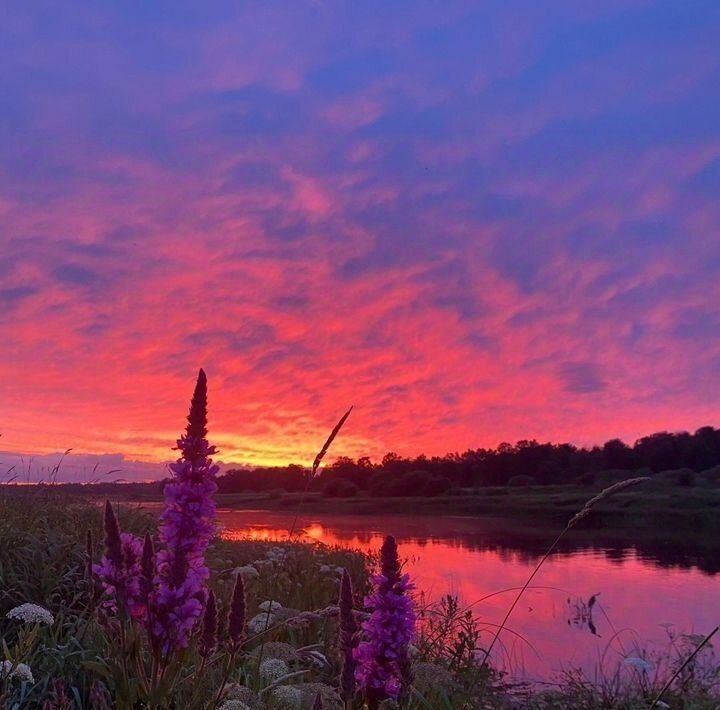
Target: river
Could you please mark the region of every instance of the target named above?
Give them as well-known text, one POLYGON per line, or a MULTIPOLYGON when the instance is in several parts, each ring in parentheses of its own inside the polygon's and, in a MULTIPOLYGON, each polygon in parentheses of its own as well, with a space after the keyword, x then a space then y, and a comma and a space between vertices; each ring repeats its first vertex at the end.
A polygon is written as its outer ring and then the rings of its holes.
MULTIPOLYGON (((591 677, 601 667, 606 675, 619 667, 632 667, 624 659, 641 656, 666 655, 674 635, 676 650, 683 646, 682 634, 706 634, 719 622, 720 577, 691 566, 670 566, 631 547, 623 550, 587 547, 554 554, 544 565, 514 611, 494 655, 494 664, 519 679, 551 681, 564 671, 579 668, 591 677), (597 599, 590 610, 589 601, 593 595, 597 599)), ((483 639, 488 640, 496 623, 500 623, 516 592, 505 590, 523 585, 540 557, 537 546, 523 546, 514 535, 508 544, 498 543, 497 532, 482 520, 449 516, 347 515, 313 514, 299 517, 293 538, 370 551, 378 550, 386 533, 396 537, 408 571, 422 594, 431 601, 449 593, 457 595, 463 604, 470 604, 486 629, 483 639)), ((225 537, 286 541, 295 516, 279 512, 220 509, 219 518, 225 537)))

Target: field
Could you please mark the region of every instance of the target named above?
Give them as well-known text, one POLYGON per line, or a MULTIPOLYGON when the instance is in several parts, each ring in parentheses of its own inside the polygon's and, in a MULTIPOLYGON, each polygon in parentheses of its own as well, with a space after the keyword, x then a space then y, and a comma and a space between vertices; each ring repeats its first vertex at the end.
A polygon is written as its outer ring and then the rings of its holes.
MULTIPOLYGON (((87 575, 86 531, 90 531, 93 558, 99 560, 103 549, 102 507, 86 499, 72 498, 54 489, 20 490, 7 487, 0 494, 0 621, 5 657, 16 670, 27 664, 32 680, 5 672, 0 694, 7 708, 61 708, 122 707, 235 708, 312 708, 319 693, 324 708, 344 708, 337 691, 340 671, 337 610, 339 570, 348 569, 355 590, 354 607, 362 614, 364 596, 370 587, 370 572, 376 561, 362 554, 324 546, 290 543, 281 546, 248 541, 232 542, 214 539, 206 554, 211 571, 210 584, 217 598, 219 627, 217 651, 203 658, 195 641, 183 651, 166 684, 147 705, 140 704, 142 671, 123 667, 116 654, 116 641, 98 613, 92 578, 87 575), (237 574, 244 578, 247 601, 247 640, 230 661, 221 648, 229 632, 224 623, 237 574), (10 610, 27 602, 47 607, 54 617, 52 625, 24 625, 5 616, 10 610), (267 612, 270 599, 280 604, 267 612)), ((646 707, 664 680, 643 678, 608 679, 596 685, 570 678, 552 689, 515 689, 510 678, 501 678, 480 663, 493 633, 450 601, 419 611, 418 635, 412 645, 413 685, 404 705, 409 708, 552 707, 646 707)), ((715 708, 719 699, 712 693, 718 672, 696 663, 690 672, 683 670, 663 699, 674 707, 715 708)), ((117 511, 121 528, 141 534, 157 527, 156 517, 123 506, 117 511)))

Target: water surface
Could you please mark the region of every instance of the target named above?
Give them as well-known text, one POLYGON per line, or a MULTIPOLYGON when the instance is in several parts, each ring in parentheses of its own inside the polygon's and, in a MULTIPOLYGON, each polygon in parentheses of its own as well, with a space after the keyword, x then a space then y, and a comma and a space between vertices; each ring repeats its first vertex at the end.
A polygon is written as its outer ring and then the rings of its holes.
MULTIPOLYGON (((546 562, 510 618, 509 631, 503 633, 495 662, 511 671, 515 677, 551 679, 561 671, 578 666, 592 675, 601 659, 606 671, 612 671, 623 658, 636 655, 638 644, 648 652, 664 652, 668 647, 668 634, 694 633, 705 634, 717 625, 720 596, 720 578, 691 566, 671 566, 633 548, 588 548, 559 552, 546 562), (588 601, 595 594, 597 601, 588 617, 588 601)), ((378 550, 386 533, 396 537, 414 582, 429 600, 449 593, 458 595, 464 604, 470 604, 488 630, 501 621, 514 595, 502 590, 523 585, 536 563, 542 548, 535 542, 526 544, 515 534, 507 543, 499 542, 496 524, 476 519, 446 516, 361 516, 313 514, 299 517, 294 538, 369 551, 378 550)), ((287 540, 295 515, 276 512, 220 509, 219 518, 226 537, 287 540)))

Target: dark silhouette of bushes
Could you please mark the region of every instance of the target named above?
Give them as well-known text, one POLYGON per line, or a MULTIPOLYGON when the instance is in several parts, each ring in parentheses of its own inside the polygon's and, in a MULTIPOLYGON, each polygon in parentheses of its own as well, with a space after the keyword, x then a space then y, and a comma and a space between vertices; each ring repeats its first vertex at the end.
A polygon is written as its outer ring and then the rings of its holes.
POLYGON ((329 480, 325 485, 323 489, 323 495, 327 497, 335 497, 339 498, 354 497, 359 493, 360 489, 356 484, 348 480, 340 478, 335 478, 329 480))
MULTIPOLYGON (((720 430, 706 425, 693 434, 660 432, 641 438, 632 445, 615 438, 600 446, 584 448, 567 443, 556 444, 525 439, 513 444, 504 442, 491 449, 477 449, 440 456, 403 457, 393 452, 386 454, 380 462, 372 462, 367 456, 356 460, 343 456, 323 469, 309 485, 311 490, 324 491, 335 480, 349 482, 358 488, 357 492, 378 496, 433 496, 466 492, 470 489, 488 486, 525 485, 543 485, 563 483, 579 483, 585 486, 607 484, 627 477, 629 472, 644 471, 643 475, 686 469, 698 473, 697 480, 706 484, 720 481, 720 430), (531 477, 531 484, 518 477, 531 477)), ((229 471, 218 478, 220 493, 263 491, 282 488, 289 492, 302 491, 308 484, 308 469, 297 465, 283 467, 245 468, 229 471)), ((675 473, 664 479, 670 484, 689 485, 675 480, 675 473)), ((343 484, 334 484, 328 489, 342 491, 343 484)))
POLYGON ((394 476, 383 473, 373 476, 370 482, 370 495, 385 497, 422 496, 428 497, 441 495, 447 493, 452 486, 452 482, 449 478, 422 470, 417 470, 394 476))
POLYGON ((689 469, 683 469, 677 473, 676 477, 676 481, 677 485, 681 486, 688 487, 695 485, 695 472, 689 469))
POLYGON ((577 481, 580 485, 587 486, 593 486, 597 481, 597 477, 596 473, 592 472, 587 472, 578 477, 577 481))

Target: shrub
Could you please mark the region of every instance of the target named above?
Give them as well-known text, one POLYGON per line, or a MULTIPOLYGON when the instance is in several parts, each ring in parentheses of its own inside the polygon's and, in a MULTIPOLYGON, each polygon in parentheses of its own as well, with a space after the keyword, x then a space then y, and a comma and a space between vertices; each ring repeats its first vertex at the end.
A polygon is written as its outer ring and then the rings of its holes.
POLYGON ((677 485, 686 487, 690 487, 695 485, 695 473, 690 469, 682 469, 677 473, 675 481, 677 485))
POLYGON ((448 478, 422 470, 417 470, 398 476, 385 476, 383 481, 378 481, 381 485, 377 487, 375 495, 384 495, 392 497, 415 496, 425 496, 430 497, 446 493, 453 485, 448 478))
POLYGON ((448 477, 436 475, 430 478, 425 484, 422 490, 422 495, 430 497, 442 495, 448 493, 452 487, 452 483, 448 477))
POLYGON ((351 481, 341 478, 331 478, 325 485, 322 492, 325 497, 333 497, 337 498, 346 497, 355 497, 359 492, 359 487, 351 481))
POLYGON ((720 482, 720 466, 715 466, 715 467, 702 471, 699 475, 705 480, 709 482, 714 483, 720 482))
POLYGON ((577 478, 577 482, 581 485, 586 486, 590 486, 594 485, 597 481, 597 475, 592 472, 586 472, 577 478))

